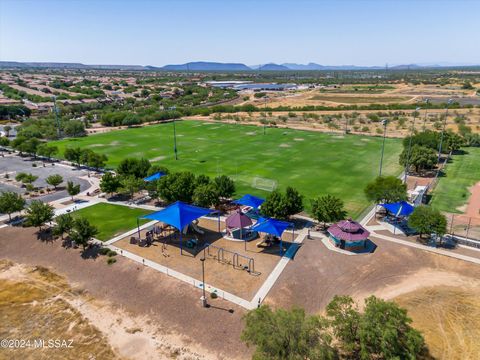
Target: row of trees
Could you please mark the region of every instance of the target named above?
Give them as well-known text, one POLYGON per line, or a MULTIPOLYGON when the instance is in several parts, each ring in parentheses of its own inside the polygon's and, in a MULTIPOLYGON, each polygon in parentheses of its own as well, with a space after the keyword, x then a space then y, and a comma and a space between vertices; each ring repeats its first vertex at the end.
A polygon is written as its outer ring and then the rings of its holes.
POLYGON ((235 185, 232 179, 226 176, 219 176, 213 179, 205 175, 200 175, 196 176, 190 172, 182 172, 170 173, 167 168, 159 166, 152 166, 148 160, 142 159, 127 158, 122 161, 117 168, 116 175, 109 173, 104 174, 100 183, 100 187, 102 191, 111 194, 118 192, 122 192, 131 196, 136 192, 143 189, 147 189, 154 198, 158 197, 167 202, 173 202, 178 200, 186 202, 192 202, 197 205, 205 207, 216 206, 220 204, 222 198, 229 198, 235 193, 235 185), (164 172, 166 175, 157 180, 147 183, 142 179, 157 172, 164 172))
POLYGON ((34 157, 39 156, 47 157, 49 159, 57 153, 58 153, 58 146, 53 146, 39 140, 35 137, 30 138, 22 136, 17 136, 14 140, 10 141, 6 138, 1 138, 0 146, 10 146, 22 154, 24 153, 34 157))
POLYGON ((314 315, 307 315, 303 309, 297 307, 290 310, 279 309, 275 311, 265 305, 246 314, 244 318, 246 325, 240 338, 248 345, 257 345, 253 359, 275 359, 279 360, 306 359, 339 359, 339 358, 368 360, 372 359, 417 359, 427 357, 428 353, 422 334, 411 326, 412 320, 407 316, 407 311, 393 302, 385 301, 372 296, 366 299, 362 313, 350 296, 335 296, 326 309, 326 316, 314 315))
POLYGON ((88 166, 97 170, 101 168, 105 167, 108 157, 104 154, 97 153, 90 149, 86 148, 74 147, 76 148, 65 148, 64 155, 65 159, 79 166, 84 165, 88 166))
POLYGON ((75 241, 76 244, 82 245, 84 251, 88 244, 89 240, 97 234, 98 234, 98 229, 88 221, 88 219, 81 217, 74 218, 71 214, 68 213, 57 216, 55 219, 56 224, 53 229, 53 233, 63 239, 64 235, 66 234, 69 236, 70 240, 75 241))
POLYGON ((19 117, 29 117, 31 114, 31 110, 25 106, 23 105, 0 105, 0 120, 4 120, 13 119, 19 117))
MULTIPOLYGON (((420 173, 424 170, 429 170, 434 168, 437 163, 437 157, 441 139, 442 133, 437 131, 425 130, 403 139, 403 150, 399 158, 400 165, 413 167, 416 173, 420 173), (410 142, 412 146, 409 151, 410 142)), ((446 131, 443 136, 442 149, 443 154, 458 151, 463 146, 480 146, 480 140, 478 134, 472 134, 467 131, 463 131, 460 135, 456 134, 451 131, 446 131)))
MULTIPOLYGON (((26 225, 36 227, 41 231, 44 225, 54 220, 55 213, 53 206, 38 200, 33 200, 27 208, 25 208, 26 202, 20 194, 9 192, 0 193, 0 213, 8 214, 11 222, 11 214, 25 209, 26 225)), ((89 240, 99 232, 87 219, 79 217, 75 218, 70 214, 66 213, 55 218, 56 225, 53 229, 55 235, 63 237, 66 232, 69 236, 69 238, 85 248, 89 240)))
MULTIPOLYGON (((403 144, 404 148, 399 158, 399 163, 403 166, 413 167, 416 173, 420 173, 424 170, 429 170, 435 167, 437 163, 437 157, 442 135, 438 132, 429 130, 424 131, 405 138, 404 137, 403 144), (410 144, 412 145, 410 150, 410 144)), ((463 146, 467 144, 467 141, 461 136, 450 131, 446 131, 443 136, 442 148, 442 152, 447 153, 458 151, 463 146)))

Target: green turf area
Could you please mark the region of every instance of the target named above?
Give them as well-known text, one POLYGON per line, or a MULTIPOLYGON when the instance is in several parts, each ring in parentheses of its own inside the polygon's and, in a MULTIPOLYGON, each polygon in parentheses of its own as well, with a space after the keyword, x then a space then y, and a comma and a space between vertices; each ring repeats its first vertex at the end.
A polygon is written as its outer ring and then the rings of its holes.
MULTIPOLYGON (((137 217, 151 213, 152 211, 136 208, 132 208, 125 206, 108 204, 104 203, 100 203, 92 206, 81 209, 73 213, 74 217, 80 216, 88 219, 90 223, 96 226, 99 232, 95 237, 100 240, 105 241, 128 231, 136 227, 137 225, 137 217)), ((149 221, 147 220, 140 220, 140 225, 149 221)))
MULTIPOLYGON (((356 217, 368 205, 363 192, 364 186, 377 175, 381 151, 382 137, 349 135, 345 137, 317 132, 274 128, 267 128, 264 136, 262 128, 254 126, 188 121, 176 121, 179 160, 175 161, 173 153, 173 123, 109 132, 76 139, 62 140, 51 144, 59 146, 59 153, 63 154, 65 147, 87 147, 97 152, 107 154, 109 158, 109 165, 115 167, 124 157, 143 157, 166 166, 172 171, 188 170, 198 174, 203 173, 212 176, 225 174, 232 177, 236 182, 238 195, 249 193, 260 196, 265 196, 268 188, 276 183, 281 190, 290 185, 296 188, 305 196, 307 209, 310 205, 310 199, 323 194, 333 194, 342 198, 345 202, 350 215, 356 217)), ((384 169, 385 174, 399 174, 402 170, 398 164, 398 156, 402 147, 400 139, 386 139, 384 169)))
POLYGON ((457 208, 467 203, 470 195, 469 188, 480 181, 480 148, 465 148, 466 154, 453 155, 451 163, 447 164, 445 171, 445 176, 440 178, 437 186, 434 191, 431 204, 436 208, 442 211, 461 213, 457 208))

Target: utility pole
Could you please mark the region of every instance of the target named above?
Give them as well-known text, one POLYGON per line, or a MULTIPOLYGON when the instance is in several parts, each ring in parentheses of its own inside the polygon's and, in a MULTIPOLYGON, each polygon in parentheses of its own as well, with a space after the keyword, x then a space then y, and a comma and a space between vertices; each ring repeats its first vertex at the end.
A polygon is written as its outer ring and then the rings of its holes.
POLYGON ((382 124, 384 127, 383 139, 381 155, 379 173, 379 177, 383 176, 382 175, 382 169, 384 153, 385 143, 387 127, 387 123, 388 123, 386 119, 385 118, 382 122, 382 124))
POLYGON ((263 135, 266 135, 266 125, 267 119, 266 108, 267 100, 267 96, 265 96, 264 99, 264 113, 265 115, 263 127, 263 135))
POLYGON ((413 122, 409 139, 409 143, 406 161, 405 166, 404 182, 406 185, 407 181, 408 173, 410 156, 411 152, 412 140, 414 133, 415 127, 415 123, 418 112, 422 109, 419 107, 417 107, 414 113, 414 115, 413 122))
POLYGON ((428 109, 428 105, 430 101, 431 100, 427 98, 424 100, 425 104, 425 112, 423 126, 423 131, 427 130, 426 129, 426 125, 428 109))

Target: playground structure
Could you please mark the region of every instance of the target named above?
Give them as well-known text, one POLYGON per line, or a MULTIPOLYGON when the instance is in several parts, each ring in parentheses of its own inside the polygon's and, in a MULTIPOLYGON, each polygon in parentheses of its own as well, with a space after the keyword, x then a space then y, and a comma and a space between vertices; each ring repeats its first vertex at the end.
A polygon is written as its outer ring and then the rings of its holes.
POLYGON ((237 252, 231 251, 221 247, 208 243, 206 243, 204 249, 205 254, 211 258, 225 264, 232 265, 234 269, 246 270, 249 274, 257 276, 262 273, 255 272, 255 260, 252 258, 237 252), (225 254, 230 255, 231 260, 225 257, 225 254), (241 260, 244 260, 246 265, 241 264, 241 260))

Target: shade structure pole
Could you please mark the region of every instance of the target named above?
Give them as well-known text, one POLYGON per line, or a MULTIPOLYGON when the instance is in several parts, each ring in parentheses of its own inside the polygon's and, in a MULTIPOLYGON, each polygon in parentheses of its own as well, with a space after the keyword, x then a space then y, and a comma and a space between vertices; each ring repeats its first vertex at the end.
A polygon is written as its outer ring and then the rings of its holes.
POLYGON ((218 217, 218 232, 220 233, 221 232, 220 225, 220 212, 217 213, 218 215, 217 219, 218 217))
MULTIPOLYGON (((247 244, 246 246, 247 241, 245 237, 244 242, 244 250, 247 251, 247 244)), ((242 239, 243 237, 243 229, 244 228, 240 227, 240 235, 242 239)))
POLYGON ((281 234, 280 237, 280 255, 283 256, 283 240, 281 234))
POLYGON ((202 298, 201 296, 202 306, 204 307, 208 307, 206 295, 205 284, 205 257, 204 257, 200 259, 200 260, 202 264, 202 298))
POLYGON ((183 241, 182 234, 182 230, 180 230, 180 243, 181 255, 183 255, 183 241))
POLYGON ((139 219, 137 216, 137 229, 139 241, 140 241, 140 232, 139 223, 139 219))

